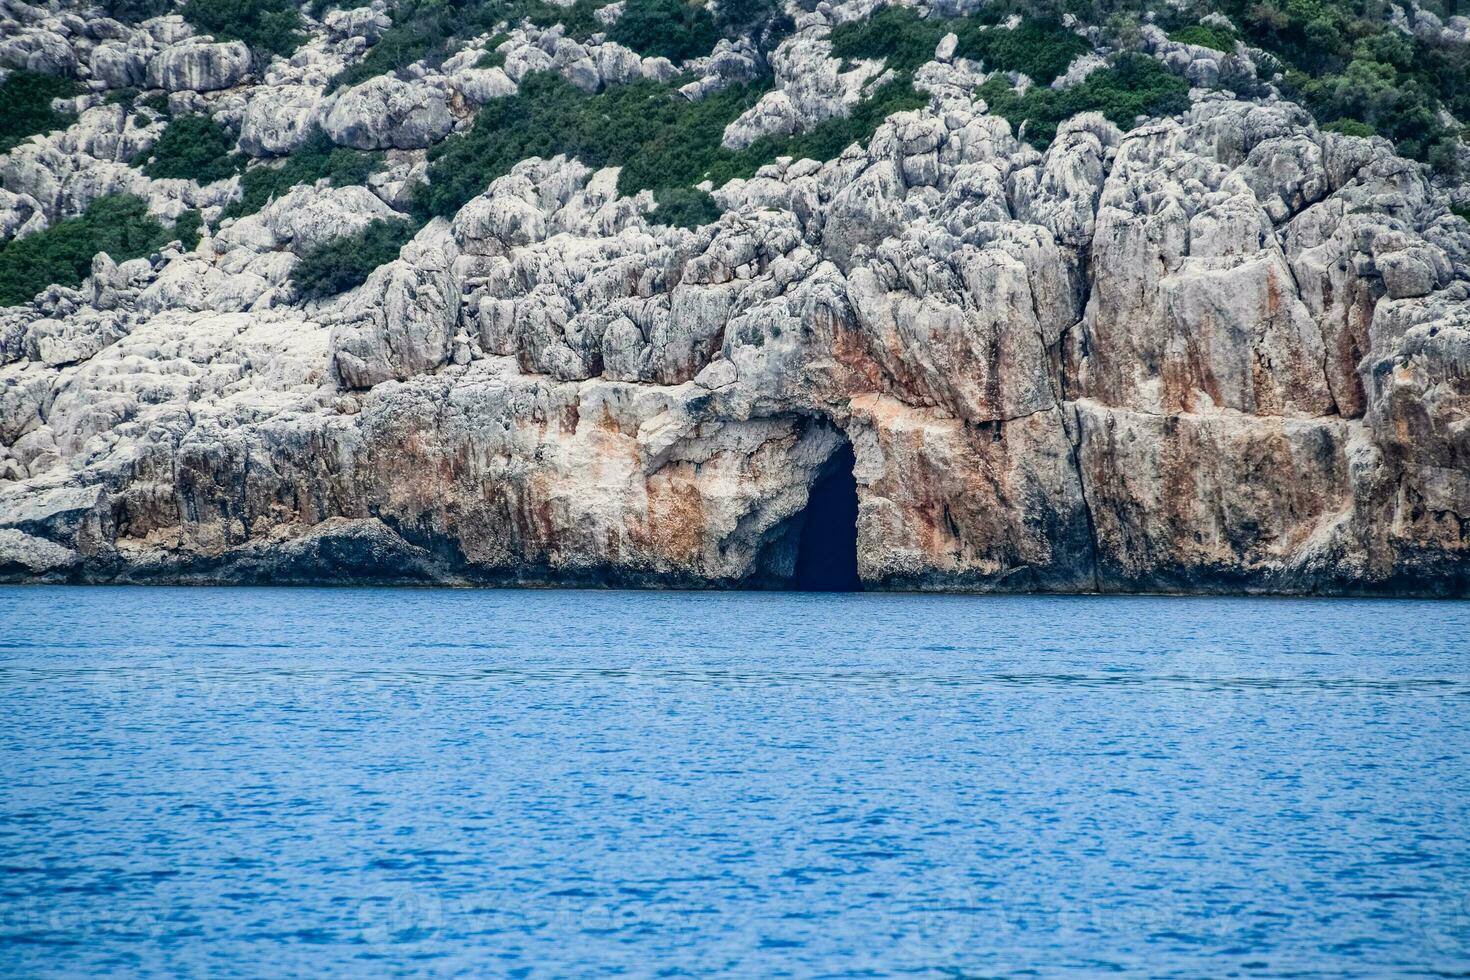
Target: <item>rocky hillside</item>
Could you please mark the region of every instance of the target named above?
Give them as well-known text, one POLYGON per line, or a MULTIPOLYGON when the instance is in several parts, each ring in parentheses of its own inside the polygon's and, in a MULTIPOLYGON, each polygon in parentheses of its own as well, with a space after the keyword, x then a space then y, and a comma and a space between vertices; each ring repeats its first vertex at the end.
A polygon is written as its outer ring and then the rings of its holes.
POLYGON ((1042 6, 971 0, 775 2, 412 0, 344 10, 271 0, 118 0, 107 8, 0 0, 0 239, 0 579, 14 581, 416 582, 774 587, 790 583, 817 482, 849 476, 858 496, 857 567, 866 588, 1470 595, 1470 228, 1462 120, 1470 110, 1470 21, 1450 9, 1341 3, 1042 6))

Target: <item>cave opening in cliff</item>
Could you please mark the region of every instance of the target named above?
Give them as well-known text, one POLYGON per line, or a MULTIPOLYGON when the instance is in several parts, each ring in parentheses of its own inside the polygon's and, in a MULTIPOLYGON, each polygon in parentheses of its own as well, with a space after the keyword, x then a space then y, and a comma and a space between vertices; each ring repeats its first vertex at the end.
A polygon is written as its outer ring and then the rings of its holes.
POLYGON ((793 573, 788 583, 788 589, 802 591, 860 591, 862 587, 857 565, 857 533, 858 499, 854 470, 855 458, 851 445, 845 442, 827 463, 822 474, 810 490, 802 521, 793 573))

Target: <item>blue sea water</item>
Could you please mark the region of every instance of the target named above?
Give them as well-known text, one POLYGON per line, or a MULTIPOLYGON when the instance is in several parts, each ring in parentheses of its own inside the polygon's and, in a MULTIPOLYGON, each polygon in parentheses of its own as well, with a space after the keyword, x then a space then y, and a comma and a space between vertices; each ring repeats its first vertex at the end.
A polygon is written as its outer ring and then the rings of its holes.
POLYGON ((1222 976, 1466 975, 1470 960, 1470 604, 1374 601, 329 589, 3 588, 0 598, 0 975, 151 975, 864 976, 1079 975, 1222 976))

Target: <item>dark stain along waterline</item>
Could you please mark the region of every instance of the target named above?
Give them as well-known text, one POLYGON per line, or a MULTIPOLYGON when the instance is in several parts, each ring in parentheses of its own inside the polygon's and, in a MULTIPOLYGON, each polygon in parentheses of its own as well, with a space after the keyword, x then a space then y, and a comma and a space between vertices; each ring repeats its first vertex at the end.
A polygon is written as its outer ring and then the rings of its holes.
POLYGON ((800 534, 796 561, 789 588, 800 591, 835 592, 853 592, 862 590, 857 561, 857 523, 859 504, 854 474, 855 454, 850 444, 844 443, 828 463, 823 474, 811 489, 800 534))
POLYGON ((657 592, 29 587, 0 589, 0 975, 15 976, 671 975, 858 976, 1130 975, 1199 977, 1463 975, 1470 967, 1470 604, 1421 602, 657 592))

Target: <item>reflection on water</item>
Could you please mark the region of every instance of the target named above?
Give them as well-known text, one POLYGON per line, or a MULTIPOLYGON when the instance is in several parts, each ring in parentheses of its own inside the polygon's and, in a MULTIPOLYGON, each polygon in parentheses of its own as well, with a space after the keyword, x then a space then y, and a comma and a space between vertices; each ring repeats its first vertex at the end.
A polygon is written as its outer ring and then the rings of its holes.
POLYGON ((1185 976, 1449 974, 1470 970, 1470 604, 1401 602, 372 590, 54 589, 0 588, 0 974, 490 973, 988 974, 1122 971, 1185 976))

